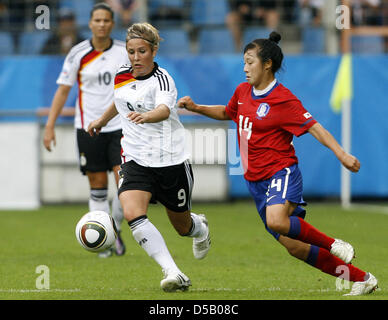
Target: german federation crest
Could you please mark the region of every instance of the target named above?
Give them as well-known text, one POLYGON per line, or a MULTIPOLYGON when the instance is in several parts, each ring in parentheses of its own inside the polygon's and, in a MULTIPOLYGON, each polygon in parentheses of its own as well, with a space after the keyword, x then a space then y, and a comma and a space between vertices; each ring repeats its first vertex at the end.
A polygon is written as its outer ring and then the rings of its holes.
POLYGON ((267 115, 270 109, 270 106, 266 103, 261 103, 258 108, 256 112, 257 118, 258 119, 260 120, 267 115))

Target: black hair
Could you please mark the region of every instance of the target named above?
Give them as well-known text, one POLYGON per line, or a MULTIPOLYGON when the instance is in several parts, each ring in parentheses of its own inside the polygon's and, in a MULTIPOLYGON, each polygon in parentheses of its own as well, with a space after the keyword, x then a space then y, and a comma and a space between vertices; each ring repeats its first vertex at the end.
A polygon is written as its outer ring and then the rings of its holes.
POLYGON ((92 18, 94 11, 95 11, 99 9, 107 10, 111 15, 113 21, 114 19, 114 12, 110 6, 106 3, 102 2, 98 3, 96 3, 93 7, 90 13, 90 18, 92 18))
POLYGON ((268 39, 256 39, 246 45, 244 49, 244 55, 248 50, 257 48, 257 56, 261 59, 262 63, 264 63, 269 60, 273 61, 272 62, 272 71, 274 75, 281 67, 283 58, 283 54, 281 48, 277 45, 281 39, 281 35, 273 30, 270 35, 268 39))

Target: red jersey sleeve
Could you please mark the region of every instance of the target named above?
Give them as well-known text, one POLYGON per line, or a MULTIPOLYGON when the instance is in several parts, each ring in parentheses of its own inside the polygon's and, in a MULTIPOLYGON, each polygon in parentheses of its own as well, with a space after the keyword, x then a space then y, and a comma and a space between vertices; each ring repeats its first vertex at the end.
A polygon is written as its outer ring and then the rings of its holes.
POLYGON ((307 110, 303 106, 299 100, 292 100, 287 103, 286 112, 284 112, 284 120, 282 123, 281 127, 287 131, 298 137, 304 134, 317 122, 307 110))
POLYGON ((236 122, 237 113, 238 109, 238 101, 239 91, 239 87, 237 87, 233 95, 226 106, 225 110, 226 112, 232 120, 236 122))

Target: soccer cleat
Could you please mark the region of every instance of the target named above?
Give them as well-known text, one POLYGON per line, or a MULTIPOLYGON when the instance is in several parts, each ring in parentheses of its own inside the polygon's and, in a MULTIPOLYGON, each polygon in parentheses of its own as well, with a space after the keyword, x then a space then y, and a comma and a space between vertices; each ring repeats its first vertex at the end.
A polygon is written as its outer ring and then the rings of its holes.
POLYGON ((174 292, 178 290, 185 291, 187 291, 189 286, 191 286, 191 282, 189 278, 181 272, 172 272, 168 273, 165 271, 163 271, 165 276, 164 277, 160 284, 162 289, 166 292, 174 292))
POLYGON ((354 282, 354 283, 350 292, 350 293, 343 295, 346 296, 355 296, 367 294, 372 293, 378 286, 378 282, 376 278, 370 273, 368 273, 368 279, 364 281, 354 282))
POLYGON ((196 238, 193 238, 193 253, 195 258, 198 259, 203 259, 207 254, 210 248, 211 243, 209 229, 207 220, 204 214, 198 214, 199 218, 203 221, 202 222, 206 227, 207 233, 205 237, 200 239, 196 238))
POLYGON ((344 241, 339 239, 335 239, 331 246, 330 253, 334 255, 342 260, 347 264, 351 262, 351 261, 354 257, 354 250, 352 246, 348 243, 344 241))
POLYGON ((125 254, 126 248, 124 243, 120 235, 120 232, 117 232, 117 237, 115 241, 115 243, 114 250, 116 255, 121 256, 125 254))

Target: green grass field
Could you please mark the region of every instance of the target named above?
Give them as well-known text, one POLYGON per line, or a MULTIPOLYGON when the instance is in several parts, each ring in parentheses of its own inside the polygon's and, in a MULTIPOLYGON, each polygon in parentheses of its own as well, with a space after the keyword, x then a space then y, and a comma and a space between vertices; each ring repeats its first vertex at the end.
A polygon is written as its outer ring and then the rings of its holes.
POLYGON ((336 279, 317 270, 291 257, 264 229, 251 201, 220 204, 194 204, 193 211, 207 214, 211 230, 212 246, 209 256, 199 262, 193 258, 191 246, 193 240, 177 236, 160 205, 151 206, 148 216, 161 232, 176 262, 183 272, 191 278, 192 286, 188 292, 164 293, 159 286, 162 275, 160 268, 135 242, 126 223, 122 225, 124 240, 128 248, 125 256, 102 259, 80 247, 74 235, 75 226, 80 217, 87 212, 87 206, 45 206, 36 211, 0 211, 1 227, 0 299, 26 299, 77 300, 81 299, 170 300, 219 300, 310 299, 315 300, 338 299, 346 300, 353 299, 388 299, 387 285, 388 281, 388 240, 387 235, 388 215, 363 209, 344 211, 337 205, 309 204, 306 220, 327 234, 349 241, 355 247, 356 253, 355 265, 374 274, 379 280, 379 289, 372 294, 360 297, 342 297, 347 291, 336 291, 336 279), (40 275, 35 269, 42 264, 49 268, 49 289, 37 289, 36 282, 40 275))

